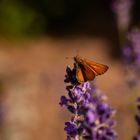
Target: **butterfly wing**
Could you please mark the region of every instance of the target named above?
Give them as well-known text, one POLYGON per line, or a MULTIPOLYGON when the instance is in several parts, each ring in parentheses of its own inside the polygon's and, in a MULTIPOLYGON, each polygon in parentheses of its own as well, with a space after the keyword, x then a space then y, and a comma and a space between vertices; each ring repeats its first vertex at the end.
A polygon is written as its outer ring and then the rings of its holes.
POLYGON ((76 72, 76 77, 79 82, 84 82, 85 80, 84 81, 84 76, 81 68, 79 67, 77 67, 76 72))
POLYGON ((105 65, 97 63, 94 61, 90 61, 92 60, 85 59, 84 61, 89 68, 94 72, 95 76, 97 76, 103 74, 107 71, 109 67, 105 65))
POLYGON ((89 80, 90 81, 94 79, 95 78, 95 74, 94 73, 89 67, 89 66, 81 64, 82 65, 77 66, 76 73, 77 78, 79 82, 84 82, 89 80))

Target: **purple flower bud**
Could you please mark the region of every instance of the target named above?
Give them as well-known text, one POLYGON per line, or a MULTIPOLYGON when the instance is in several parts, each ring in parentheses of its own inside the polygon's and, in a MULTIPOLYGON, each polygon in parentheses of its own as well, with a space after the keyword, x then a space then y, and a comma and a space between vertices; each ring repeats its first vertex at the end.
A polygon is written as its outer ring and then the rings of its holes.
POLYGON ((83 86, 82 90, 85 91, 89 89, 90 90, 91 89, 90 86, 89 82, 85 82, 83 85, 83 86))
POLYGON ((75 123, 70 121, 71 122, 66 122, 65 124, 65 128, 64 129, 67 133, 69 135, 72 137, 74 137, 78 134, 77 129, 77 127, 75 123))
POLYGON ((140 103, 140 97, 138 97, 137 100, 138 103, 140 103))
POLYGON ((140 126, 140 116, 136 115, 135 118, 138 125, 140 126))
POLYGON ((71 140, 71 137, 69 136, 67 136, 67 140, 71 140))
POLYGON ((133 140, 140 140, 140 135, 138 135, 134 137, 133 140))
POLYGON ((73 67, 72 71, 69 65, 66 69, 66 70, 67 75, 66 73, 65 78, 64 82, 67 83, 75 84, 79 84, 76 78, 76 67, 74 64, 74 69, 73 67))
POLYGON ((58 104, 62 105, 60 106, 67 105, 69 100, 64 96, 61 96, 60 103, 58 104))
POLYGON ((76 113, 76 109, 77 110, 75 106, 70 105, 66 108, 72 113, 76 113))
POLYGON ((86 115, 88 123, 91 124, 94 122, 95 122, 97 116, 96 115, 95 111, 91 110, 88 110, 87 114, 86 115))

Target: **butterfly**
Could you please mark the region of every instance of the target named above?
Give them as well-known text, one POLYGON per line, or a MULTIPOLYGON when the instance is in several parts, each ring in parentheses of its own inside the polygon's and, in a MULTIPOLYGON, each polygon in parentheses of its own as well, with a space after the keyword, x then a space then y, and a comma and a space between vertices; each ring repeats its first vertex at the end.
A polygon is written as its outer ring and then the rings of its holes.
POLYGON ((94 61, 84 58, 77 56, 75 57, 74 58, 74 59, 76 67, 76 79, 80 82, 92 81, 95 77, 96 76, 104 74, 108 69, 109 67, 106 65, 100 64, 94 61))

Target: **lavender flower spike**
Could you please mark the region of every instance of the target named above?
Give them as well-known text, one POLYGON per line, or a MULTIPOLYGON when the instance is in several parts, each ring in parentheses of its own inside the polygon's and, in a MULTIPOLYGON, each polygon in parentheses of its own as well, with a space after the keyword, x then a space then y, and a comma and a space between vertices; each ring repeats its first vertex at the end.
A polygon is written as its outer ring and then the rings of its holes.
POLYGON ((116 111, 105 102, 106 96, 101 92, 95 88, 95 86, 91 87, 90 83, 89 82, 79 83, 76 78, 76 69, 75 64, 73 69, 67 66, 65 78, 64 82, 66 83, 66 88, 68 92, 68 97, 62 96, 60 100, 60 105, 65 107, 73 114, 70 120, 71 121, 66 122, 64 130, 66 131, 67 135, 67 140, 73 140, 71 139, 78 140, 115 140, 117 136, 116 132, 113 129, 116 123, 115 122, 112 118, 116 111))
POLYGON ((140 71, 140 44, 139 46, 140 42, 140 30, 136 28, 134 28, 128 33, 127 38, 127 40, 125 46, 124 46, 122 51, 123 57, 123 61, 125 65, 125 69, 127 73, 128 77, 127 76, 128 80, 128 84, 131 86, 135 85, 139 83, 140 71))
POLYGON ((112 0, 112 10, 116 15, 117 20, 119 29, 122 30, 127 30, 130 24, 131 18, 131 9, 133 4, 133 0, 112 0))

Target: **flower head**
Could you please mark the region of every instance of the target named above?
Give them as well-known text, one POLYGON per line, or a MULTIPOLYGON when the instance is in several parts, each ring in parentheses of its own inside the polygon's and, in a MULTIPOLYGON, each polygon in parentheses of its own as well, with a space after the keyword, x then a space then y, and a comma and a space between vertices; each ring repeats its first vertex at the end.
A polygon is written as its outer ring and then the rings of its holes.
POLYGON ((130 11, 131 13, 131 9, 133 2, 133 0, 112 0, 112 10, 116 15, 119 29, 123 30, 127 30, 128 26, 129 27, 131 16, 130 11))
POLYGON ((68 97, 64 96, 62 96, 60 100, 60 104, 61 106, 65 106, 68 110, 70 112, 73 114, 71 120, 65 123, 65 127, 64 130, 66 131, 67 135, 67 139, 73 138, 76 140, 78 136, 79 137, 83 139, 96 140, 101 140, 105 139, 110 140, 115 140, 117 135, 116 136, 116 132, 113 129, 115 125, 115 121, 112 118, 115 112, 115 110, 106 103, 105 100, 106 98, 104 94, 95 88, 95 86, 91 87, 91 84, 88 82, 79 83, 76 78, 76 69, 75 64, 73 69, 67 66, 65 78, 64 82, 66 83, 66 89, 68 92, 68 97))
POLYGON ((125 65, 125 69, 127 73, 128 79, 128 84, 131 86, 136 85, 138 83, 140 75, 140 44, 139 46, 140 42, 140 31, 137 29, 135 28, 133 29, 129 32, 127 36, 127 40, 125 46, 123 48, 122 52, 123 56, 122 54, 123 61, 125 65))

